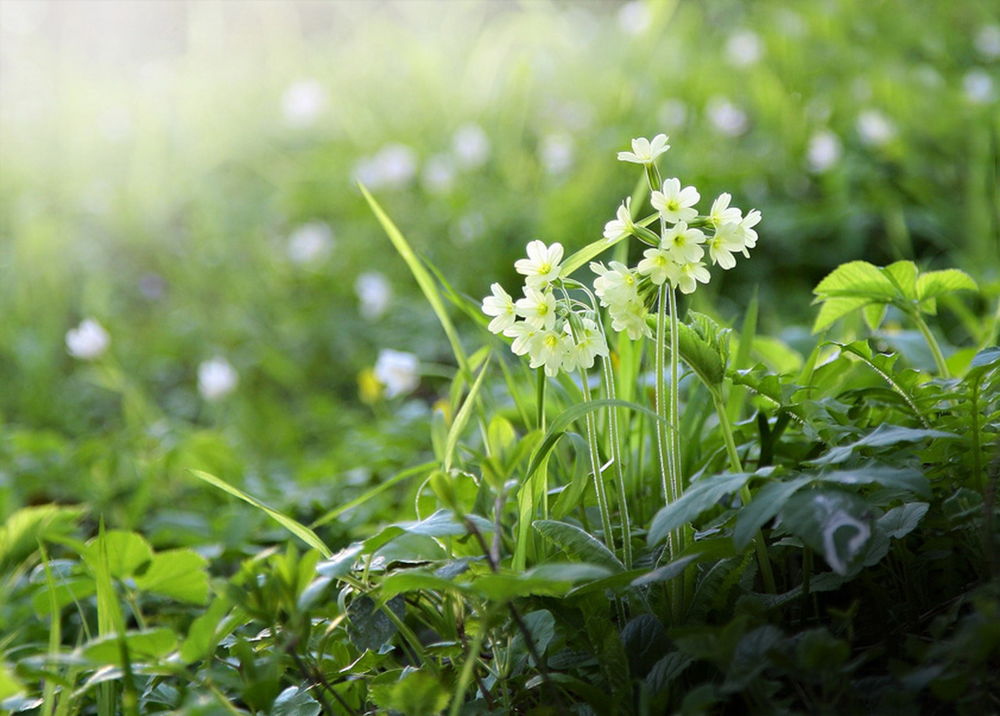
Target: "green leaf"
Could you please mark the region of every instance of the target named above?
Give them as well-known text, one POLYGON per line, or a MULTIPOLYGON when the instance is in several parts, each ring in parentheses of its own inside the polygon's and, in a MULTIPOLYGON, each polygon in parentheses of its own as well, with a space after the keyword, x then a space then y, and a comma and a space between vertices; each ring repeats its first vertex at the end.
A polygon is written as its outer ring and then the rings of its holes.
POLYGON ((887 424, 881 424, 875 430, 856 441, 847 445, 834 447, 821 456, 809 462, 809 464, 820 466, 842 463, 848 460, 861 448, 880 448, 905 443, 911 443, 929 439, 958 439, 958 435, 951 433, 930 429, 919 429, 887 424))
POLYGON ((669 687, 695 659, 679 652, 672 652, 658 660, 651 668, 645 680, 646 685, 654 696, 659 694, 669 687))
POLYGON ((536 530, 563 550, 571 557, 587 562, 603 566, 614 572, 620 572, 624 570, 624 565, 606 546, 590 534, 579 527, 568 523, 551 520, 535 520, 532 525, 536 530))
MULTIPOLYGON (((158 661, 174 650, 177 642, 174 632, 167 627, 130 631, 124 633, 124 643, 130 662, 158 661)), ((93 639, 82 647, 82 655, 93 664, 123 666, 121 648, 122 637, 117 634, 111 634, 93 639)))
POLYGON ((204 604, 208 599, 209 589, 206 559, 191 549, 176 549, 157 553, 153 558, 147 570, 135 579, 136 586, 142 590, 170 597, 179 601, 195 604, 204 604))
POLYGON ((821 298, 836 297, 851 297, 890 302, 899 296, 899 292, 888 277, 877 266, 865 261, 853 261, 840 265, 829 274, 814 288, 814 294, 821 298))
POLYGON ((183 663, 188 664, 205 659, 211 654, 221 637, 219 633, 220 625, 229 608, 228 601, 220 598, 213 601, 211 605, 193 621, 183 642, 180 649, 180 656, 183 663))
POLYGON ((196 477, 252 505, 265 513, 307 544, 317 550, 326 558, 330 558, 332 553, 322 540, 309 528, 281 512, 268 506, 247 493, 206 472, 198 470, 189 471, 196 477))
POLYGON ((827 328, 844 316, 871 303, 872 299, 864 297, 832 297, 824 299, 812 328, 812 333, 819 333, 827 328))
POLYGON ((451 697, 451 693, 437 677, 427 671, 408 668, 398 672, 387 672, 373 680, 369 692, 372 699, 378 707, 386 712, 398 712, 404 714, 439 714, 446 708, 451 697))
POLYGON ((917 299, 917 292, 916 285, 918 270, 914 262, 906 260, 902 260, 893 263, 881 269, 882 271, 897 288, 902 297, 911 301, 917 299))
POLYGON ((345 512, 362 504, 392 487, 400 482, 412 477, 424 475, 439 464, 435 461, 431 461, 406 469, 373 487, 358 497, 332 509, 313 522, 311 526, 314 529, 334 520, 345 512))
POLYGON ((96 585, 94 579, 88 576, 73 576, 69 577, 59 577, 52 586, 47 585, 32 596, 32 605, 35 613, 41 617, 50 615, 53 605, 58 611, 67 605, 81 600, 94 594, 96 590, 96 585))
POLYGON ((681 497, 674 502, 660 509, 653 519, 648 536, 648 543, 652 546, 664 540, 671 531, 692 521, 702 513, 714 506, 723 496, 737 491, 753 477, 753 473, 728 473, 715 476, 705 477, 692 483, 681 497))
POLYGON ((0 662, 0 702, 24 692, 24 687, 6 664, 0 662))
POLYGON ((835 490, 809 490, 792 496, 781 511, 781 524, 816 552, 822 555, 835 573, 844 577, 856 561, 864 552, 872 533, 872 513, 869 504, 853 493, 835 490))
POLYGON ((742 549, 747 546, 758 530, 777 514, 789 498, 802 487, 812 482, 812 477, 799 477, 791 480, 770 482, 754 494, 752 500, 739 511, 733 533, 733 539, 737 549, 742 549))
POLYGON ((887 487, 900 488, 920 496, 930 496, 930 484, 926 477, 918 470, 913 468, 900 468, 872 463, 857 468, 834 471, 817 475, 815 479, 819 481, 835 483, 846 485, 871 484, 879 484, 887 487))
POLYGON ((870 303, 862 307, 862 314, 866 324, 870 330, 875 331, 880 327, 886 315, 889 304, 883 303, 870 303))
POLYGON ((533 595, 562 597, 575 583, 606 578, 610 573, 606 568, 595 565, 580 563, 551 563, 540 565, 522 573, 502 572, 486 574, 471 583, 476 592, 489 599, 502 602, 515 598, 533 595))
POLYGON ((977 283, 966 273, 957 269, 946 269, 924 273, 917 279, 916 286, 917 298, 922 301, 938 297, 956 291, 979 291, 977 283))
POLYGON ((449 430, 447 437, 443 462, 445 472, 450 471, 459 439, 467 424, 488 368, 489 359, 483 365, 462 406, 456 415, 449 430))
POLYGON ((407 569, 397 571, 385 577, 379 585, 379 593, 382 600, 387 600, 400 594, 423 590, 428 590, 444 592, 467 593, 469 590, 465 584, 458 582, 453 578, 446 578, 426 569, 407 569))
MULTIPOLYGON (((109 573, 113 578, 122 579, 133 575, 152 560, 153 556, 152 548, 145 538, 134 532, 115 530, 106 531, 103 537, 106 541, 109 573)), ((87 548, 83 555, 85 562, 93 569, 99 557, 98 538, 94 538, 87 543, 87 548)))
POLYGON ((318 716, 322 709, 321 704, 314 699, 307 691, 297 686, 289 686, 280 693, 274 702, 269 716, 318 716))
POLYGON ((380 608, 371 597, 362 595, 352 601, 347 610, 348 626, 348 636, 357 649, 376 651, 396 634, 397 627, 384 610, 390 610, 401 619, 405 616, 405 602, 402 597, 395 597, 380 608))
POLYGON ((778 648, 784 639, 782 632, 772 625, 763 625, 745 634, 737 644, 730 661, 722 691, 731 693, 741 691, 770 664, 769 652, 778 648))
POLYGON ((888 511, 878 519, 877 524, 880 529, 889 536, 896 539, 900 539, 914 530, 929 509, 929 504, 922 502, 913 502, 899 506, 888 511))
POLYGON ((39 541, 45 541, 68 535, 74 528, 77 521, 84 512, 82 508, 51 505, 41 505, 19 509, 11 514, 0 528, 0 569, 19 563, 37 550, 39 541))
MULTIPOLYGON (((592 242, 572 254, 562 263, 561 276, 567 277, 597 257, 616 244, 630 236, 629 234, 622 234, 621 236, 611 239, 602 238, 592 242)), ((635 224, 645 227, 657 220, 659 214, 653 214, 635 222, 635 224)))
POLYGON ((652 584, 666 582, 682 574, 687 566, 699 558, 700 554, 689 554, 660 567, 656 568, 633 580, 630 584, 634 587, 642 587, 652 584))

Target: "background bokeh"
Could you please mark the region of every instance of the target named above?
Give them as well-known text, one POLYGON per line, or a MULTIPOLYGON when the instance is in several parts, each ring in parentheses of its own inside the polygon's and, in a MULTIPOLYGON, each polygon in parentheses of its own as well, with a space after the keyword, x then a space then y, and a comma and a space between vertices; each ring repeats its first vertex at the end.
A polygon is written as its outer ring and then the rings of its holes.
MULTIPOLYGON (((206 468, 278 502, 321 514, 334 501, 414 460, 427 448, 427 426, 449 353, 434 319, 356 188, 366 183, 419 251, 461 292, 481 297, 493 280, 513 285, 512 263, 528 240, 560 241, 571 251, 594 239, 634 184, 635 172, 613 160, 633 136, 671 135, 663 172, 699 187, 705 199, 730 190, 737 205, 764 212, 755 257, 699 293, 699 307, 727 320, 758 290, 764 329, 794 339, 810 321, 810 287, 839 262, 861 258, 877 263, 912 257, 925 267, 960 266, 988 287, 998 281, 1000 258, 1000 8, 992 1, 924 2, 853 0, 807 2, 370 2, 2 0, 0 18, 0 516, 31 502, 86 500, 120 527, 142 522, 152 532, 186 520, 186 534, 234 534, 260 524, 231 504, 208 515, 178 508, 208 498, 182 468, 206 468), (383 348, 415 353, 424 376, 414 394, 389 397, 371 385, 371 369, 383 348), (65 333, 89 316, 106 328, 111 345, 99 361, 79 361, 66 352, 65 333), (211 400, 198 387, 199 365, 219 356, 239 379, 227 394, 211 400)), ((464 325, 470 346, 483 335, 464 325)))

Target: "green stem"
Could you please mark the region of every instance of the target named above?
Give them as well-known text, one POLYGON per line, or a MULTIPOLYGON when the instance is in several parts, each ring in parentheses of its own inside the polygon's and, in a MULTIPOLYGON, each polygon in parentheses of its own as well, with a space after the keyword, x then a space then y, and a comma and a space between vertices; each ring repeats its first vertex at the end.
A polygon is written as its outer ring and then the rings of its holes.
POLYGON ((670 424, 671 449, 673 453, 673 472, 672 477, 674 499, 679 498, 683 493, 683 463, 680 444, 679 378, 679 330, 678 325, 679 321, 676 295, 676 291, 672 286, 668 293, 670 313, 670 424))
MULTIPOLYGON (((671 491, 673 468, 672 442, 667 432, 669 423, 669 414, 665 383, 666 327, 666 284, 660 286, 657 300, 656 345, 654 358, 655 390, 655 410, 660 420, 656 420, 656 433, 662 492, 665 504, 670 504, 676 497, 671 491)), ((672 546, 671 553, 676 554, 672 546)))
MULTIPOLYGON (((720 390, 715 387, 710 389, 724 439, 730 464, 730 469, 737 474, 744 471, 739 457, 725 403, 720 390)), ((773 594, 777 592, 776 585, 762 533, 758 528, 754 538, 754 542, 757 559, 766 590, 773 594)), ((740 497, 745 507, 751 500, 751 494, 748 486, 744 484, 740 491, 740 497)))
POLYGON ((912 313, 912 317, 918 328, 924 337, 933 355, 940 378, 950 378, 950 373, 939 345, 926 323, 917 310, 912 313))
MULTIPOLYGON (((608 410, 609 420, 611 454, 615 469, 621 525, 623 554, 624 562, 626 569, 632 569, 631 524, 622 456, 621 434, 620 430, 618 409, 610 406, 608 410)), ((602 376, 607 397, 612 400, 616 399, 613 371, 610 359, 606 357, 602 361, 602 376)))
MULTIPOLYGON (((602 473, 597 439, 596 420, 593 411, 588 411, 585 420, 588 446, 596 493, 601 519, 605 545, 613 552, 615 551, 610 512, 602 473)), ((592 400, 586 370, 581 369, 580 374, 584 399, 588 404, 592 400)))

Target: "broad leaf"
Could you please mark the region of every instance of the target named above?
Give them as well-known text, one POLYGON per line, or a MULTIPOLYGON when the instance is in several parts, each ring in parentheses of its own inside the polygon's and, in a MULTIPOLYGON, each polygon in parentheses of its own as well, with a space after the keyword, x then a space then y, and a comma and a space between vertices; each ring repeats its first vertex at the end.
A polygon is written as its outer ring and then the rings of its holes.
POLYGON ((860 448, 880 448, 905 443, 911 443, 929 439, 958 439, 956 434, 930 429, 918 429, 886 424, 881 424, 875 430, 856 441, 847 445, 832 448, 823 455, 809 462, 818 466, 843 463, 854 455, 860 448))
POLYGON ((534 528, 545 537, 564 550, 570 557, 606 567, 614 572, 624 571, 624 564, 601 542, 581 528, 571 524, 550 520, 536 520, 533 524, 534 528))
POLYGON ((872 513, 869 504, 853 493, 834 490, 810 490, 792 495, 781 512, 781 524, 815 551, 823 556, 833 571, 842 576, 846 575, 857 558, 863 554, 872 534, 872 513))
POLYGON ((754 494, 752 500, 739 511, 733 534, 734 543, 738 549, 743 549, 760 529, 781 510, 787 500, 801 488, 812 481, 812 477, 799 477, 791 480, 770 482, 754 494))
POLYGON ((853 297, 888 302, 900 295, 891 280, 876 266, 866 261, 853 261, 840 265, 829 274, 814 288, 814 293, 821 298, 834 297, 853 297))
POLYGON ((702 513, 714 506, 723 496, 737 491, 753 477, 753 473, 730 473, 714 476, 705 477, 691 484, 682 496, 672 503, 660 509, 654 518, 649 530, 648 543, 652 546, 664 540, 671 531, 692 521, 702 513))
MULTIPOLYGON (((145 538, 134 532, 115 530, 109 530, 104 533, 103 538, 106 542, 109 576, 118 579, 123 579, 131 576, 153 559, 153 549, 145 538)), ((85 562, 93 569, 100 556, 98 543, 99 537, 88 541, 86 550, 83 555, 85 562)))
POLYGON ((209 586, 206 559, 191 549, 176 549, 157 553, 144 573, 135 578, 136 586, 142 590, 168 596, 180 601, 196 604, 203 604, 208 600, 209 586))
POLYGON ((941 296, 956 291, 978 291, 978 285, 969 275, 957 269, 944 269, 946 270, 933 271, 922 274, 917 280, 916 285, 917 298, 922 301, 941 296))
POLYGON ((889 536, 896 539, 900 539, 914 530, 928 510, 930 504, 922 502, 915 502, 901 505, 886 512, 877 522, 878 527, 889 536))
MULTIPOLYGON (((173 630, 166 627, 125 632, 124 644, 130 662, 158 661, 175 649, 177 641, 173 630)), ((86 659, 95 664, 122 666, 121 637, 115 633, 93 639, 82 647, 82 654, 86 659)))

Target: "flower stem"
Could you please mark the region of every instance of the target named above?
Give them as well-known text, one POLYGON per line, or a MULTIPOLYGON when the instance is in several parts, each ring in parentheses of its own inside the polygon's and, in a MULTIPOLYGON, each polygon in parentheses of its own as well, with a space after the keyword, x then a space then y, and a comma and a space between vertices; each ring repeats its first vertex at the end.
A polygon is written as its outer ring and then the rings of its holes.
MULTIPOLYGON (((615 469, 621 525, 623 554, 625 568, 630 570, 632 566, 631 525, 622 457, 621 435, 619 421, 618 409, 611 405, 608 409, 611 454, 615 469)), ((612 364, 610 358, 606 357, 602 361, 602 373, 606 396, 613 401, 616 397, 612 364)))
POLYGON ((656 345, 654 357, 655 390, 655 409, 659 419, 656 423, 656 433, 662 491, 665 504, 670 504, 676 497, 672 492, 673 459, 672 442, 668 434, 669 414, 665 385, 666 327, 666 284, 660 286, 657 302, 656 345))
MULTIPOLYGON (((710 389, 729 458, 731 471, 739 473, 744 471, 739 457, 727 411, 720 389, 712 386, 710 389)), ((766 590, 770 593, 777 593, 776 585, 762 534, 758 528, 754 537, 754 542, 757 559, 766 590)), ((740 491, 740 496, 744 506, 750 503, 751 494, 748 486, 744 484, 740 491)))
MULTIPOLYGON (((613 552, 615 551, 613 535, 607 496, 601 469, 601 465, 597 437, 596 420, 593 411, 587 411, 585 420, 591 467, 593 473, 595 488, 601 519, 605 545, 613 552)), ((588 403, 592 401, 586 370, 581 369, 580 374, 584 399, 588 403)))
POLYGON ((924 337, 933 355, 940 378, 950 378, 950 373, 939 345, 926 323, 920 315, 918 309, 911 314, 918 328, 924 337))

